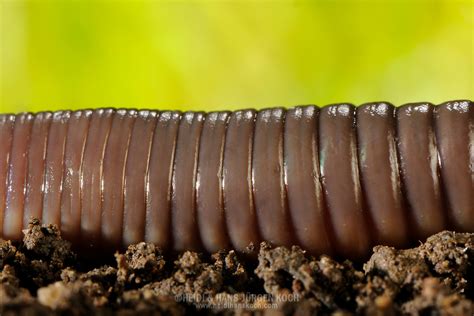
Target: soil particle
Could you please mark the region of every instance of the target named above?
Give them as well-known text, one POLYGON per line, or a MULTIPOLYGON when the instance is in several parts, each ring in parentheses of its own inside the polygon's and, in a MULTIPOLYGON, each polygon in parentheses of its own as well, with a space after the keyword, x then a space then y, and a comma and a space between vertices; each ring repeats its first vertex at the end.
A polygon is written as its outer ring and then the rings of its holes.
POLYGON ((54 225, 41 226, 39 220, 35 219, 29 223, 28 228, 23 231, 24 235, 23 241, 16 247, 9 241, 0 241, 0 269, 6 265, 10 265, 14 268, 16 275, 21 276, 20 281, 21 286, 35 291, 37 288, 48 285, 52 282, 59 280, 62 269, 68 266, 74 266, 76 260, 76 256, 71 250, 71 244, 67 241, 61 239, 59 230, 54 225))
POLYGON ((339 263, 324 255, 318 260, 311 259, 306 256, 304 251, 294 245, 291 249, 280 247, 273 249, 266 243, 262 243, 259 255, 259 264, 255 272, 264 282, 264 289, 270 294, 281 301, 285 301, 285 297, 297 300, 311 298, 315 298, 316 302, 309 305, 316 305, 320 308, 328 311, 340 308, 349 309, 354 309, 355 305, 354 299, 356 287, 363 279, 363 273, 355 270, 350 262, 339 263))
POLYGON ((474 314, 473 297, 474 234, 463 234, 446 231, 432 236, 417 248, 401 250, 383 246, 376 246, 372 256, 360 269, 349 261, 339 262, 327 256, 316 258, 309 256, 299 247, 274 247, 264 242, 260 246, 257 260, 230 250, 208 255, 188 251, 180 254, 166 254, 151 243, 140 243, 129 246, 125 253, 115 253, 115 263, 107 264, 111 260, 85 264, 71 250, 70 244, 62 239, 56 226, 42 226, 38 220, 33 220, 24 232, 25 236, 21 243, 0 240, 0 315, 70 315, 110 314, 129 315, 141 314, 160 315, 208 314, 235 315, 351 315, 355 314, 370 315, 470 315, 474 314))
POLYGON ((430 300, 431 311, 442 311, 446 314, 450 314, 456 308, 460 308, 459 311, 472 311, 465 314, 472 314, 473 310, 472 301, 473 297, 472 288, 474 256, 474 234, 463 234, 446 231, 429 237, 425 243, 416 248, 404 250, 397 250, 391 247, 381 246, 374 247, 374 254, 364 266, 365 276, 365 283, 362 287, 357 298, 359 311, 363 310, 372 312, 381 310, 377 303, 382 299, 384 312, 392 312, 414 314, 416 310, 420 312, 425 312, 430 300), (452 301, 452 305, 440 305, 438 300, 433 300, 434 296, 454 298, 450 295, 457 293, 456 299, 452 301), (428 300, 427 293, 438 293, 428 300))
POLYGON ((142 242, 135 245, 130 245, 124 254, 115 253, 115 256, 117 264, 117 285, 121 290, 138 288, 155 280, 160 278, 165 265, 165 261, 159 248, 152 244, 142 242))
POLYGON ((411 315, 430 314, 434 314, 438 311, 442 311, 443 315, 472 315, 474 309, 472 301, 467 300, 447 285, 442 283, 440 279, 433 277, 427 277, 421 281, 421 284, 417 286, 417 292, 419 295, 415 296, 412 300, 407 302, 402 305, 403 312, 411 315))

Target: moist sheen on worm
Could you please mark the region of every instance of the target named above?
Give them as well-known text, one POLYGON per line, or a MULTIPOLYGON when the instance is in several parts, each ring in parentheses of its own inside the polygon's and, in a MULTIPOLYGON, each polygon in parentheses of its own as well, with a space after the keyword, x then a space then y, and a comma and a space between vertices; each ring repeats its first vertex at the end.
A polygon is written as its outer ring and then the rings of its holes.
POLYGON ((151 242, 166 250, 203 250, 210 252, 230 248, 245 252, 247 245, 266 241, 276 245, 298 245, 314 254, 335 254, 351 258, 362 258, 376 244, 402 246, 446 229, 474 233, 474 108, 471 100, 457 100, 435 106, 428 103, 411 103, 397 108, 386 102, 367 103, 357 107, 350 104, 336 104, 319 108, 314 106, 214 112, 190 112, 106 109, 0 115, 0 238, 19 239, 31 216, 59 226, 63 235, 78 247, 91 250, 116 249, 142 241, 151 242))

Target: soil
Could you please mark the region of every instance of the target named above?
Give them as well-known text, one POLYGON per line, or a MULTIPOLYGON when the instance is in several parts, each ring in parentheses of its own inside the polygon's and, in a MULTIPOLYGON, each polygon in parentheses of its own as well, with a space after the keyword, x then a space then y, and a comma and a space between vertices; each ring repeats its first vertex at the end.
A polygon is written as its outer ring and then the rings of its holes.
POLYGON ((175 255, 165 254, 151 243, 141 243, 130 246, 124 253, 116 253, 107 264, 103 261, 89 262, 74 254, 68 241, 63 240, 55 225, 42 226, 38 220, 33 220, 25 231, 23 242, 0 241, 0 315, 89 315, 132 314, 153 315, 211 314, 232 315, 289 315, 293 314, 344 315, 360 314, 371 315, 474 315, 474 234, 445 231, 432 236, 416 248, 400 250, 384 246, 374 247, 372 257, 363 265, 354 264, 349 261, 339 262, 327 256, 316 258, 309 256, 300 248, 273 247, 266 243, 260 245, 257 259, 242 258, 234 251, 219 252, 212 255, 189 252, 175 255))

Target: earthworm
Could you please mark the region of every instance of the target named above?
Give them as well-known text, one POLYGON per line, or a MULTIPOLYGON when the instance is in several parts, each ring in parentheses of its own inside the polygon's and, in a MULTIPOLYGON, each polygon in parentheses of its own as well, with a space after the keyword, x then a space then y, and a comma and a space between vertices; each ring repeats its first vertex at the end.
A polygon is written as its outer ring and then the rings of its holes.
POLYGON ((313 105, 282 108, 212 112, 192 112, 108 109, 11 114, 0 115, 0 238, 19 240, 31 216, 59 226, 63 235, 77 247, 95 251, 115 249, 141 241, 151 242, 169 251, 200 250, 209 252, 232 248, 245 253, 249 245, 267 241, 275 245, 298 245, 312 254, 335 254, 350 258, 362 258, 374 244, 401 246, 445 229, 474 233, 474 109, 472 101, 458 100, 435 106, 429 103, 410 103, 397 108, 386 102, 367 103, 357 107, 351 104, 335 104, 319 108, 313 105))

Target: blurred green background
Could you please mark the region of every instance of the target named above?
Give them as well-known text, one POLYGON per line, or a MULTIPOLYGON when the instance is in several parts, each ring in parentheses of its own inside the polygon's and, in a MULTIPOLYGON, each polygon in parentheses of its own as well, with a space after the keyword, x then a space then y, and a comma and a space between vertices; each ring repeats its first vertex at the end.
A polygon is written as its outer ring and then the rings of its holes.
POLYGON ((320 105, 337 102, 351 102, 357 104, 368 101, 385 100, 398 104, 413 101, 428 101, 436 103, 455 98, 473 98, 474 84, 474 8, 473 1, 221 1, 82 1, 0 0, 0 112, 112 106, 123 107, 207 110, 304 104, 313 103, 320 105))

